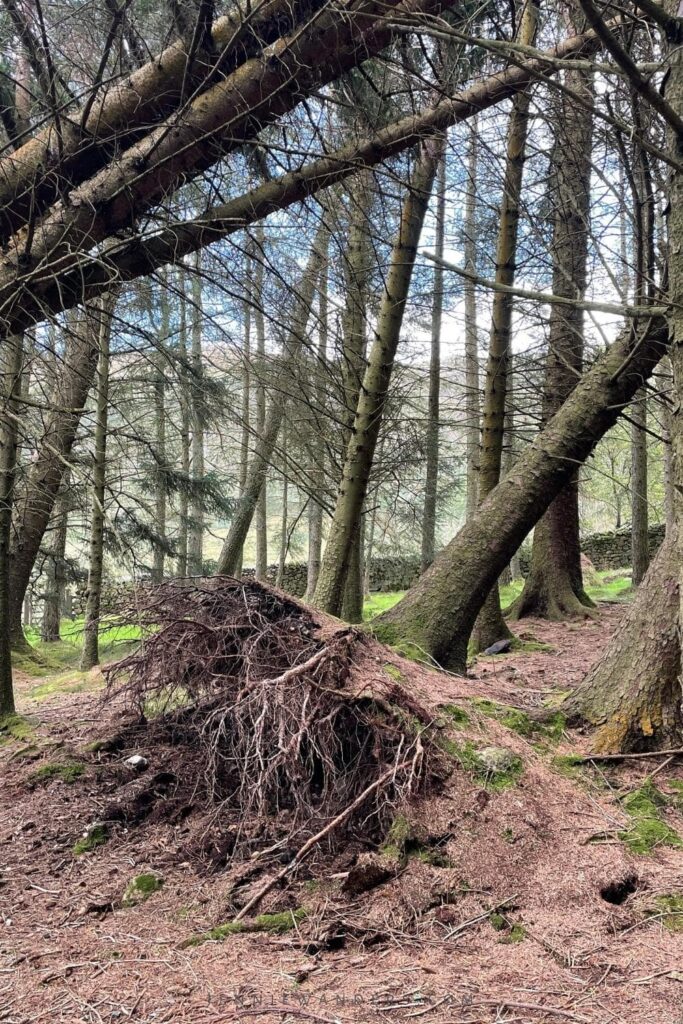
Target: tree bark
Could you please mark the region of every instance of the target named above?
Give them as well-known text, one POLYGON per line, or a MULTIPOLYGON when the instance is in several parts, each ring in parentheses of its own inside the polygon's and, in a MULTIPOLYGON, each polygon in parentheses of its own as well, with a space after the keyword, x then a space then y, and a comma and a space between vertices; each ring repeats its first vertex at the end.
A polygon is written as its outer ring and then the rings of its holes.
MULTIPOLYGON (((165 278, 160 286, 160 335, 158 341, 159 346, 154 359, 154 373, 153 396, 155 441, 154 448, 155 532, 164 543, 166 542, 167 496, 167 487, 166 474, 168 469, 166 443, 166 357, 165 352, 170 331, 170 312, 165 278)), ((165 553, 163 546, 157 545, 153 551, 152 583, 160 584, 164 579, 165 553)))
POLYGON ((352 432, 344 459, 342 479, 314 598, 315 605, 332 615, 340 615, 354 539, 360 534, 360 521, 398 344, 419 240, 441 153, 441 147, 437 140, 427 140, 422 146, 412 175, 408 194, 403 203, 398 233, 394 241, 381 307, 360 395, 352 432))
POLYGON ((550 504, 575 473, 576 464, 584 461, 651 373, 666 351, 668 332, 663 317, 651 317, 640 330, 626 329, 584 375, 568 399, 521 455, 512 468, 426 572, 399 603, 376 620, 378 634, 389 643, 402 638, 417 643, 443 666, 461 672, 466 668, 468 639, 484 598, 521 542, 550 504))
POLYGON ((65 478, 62 490, 55 503, 54 522, 54 532, 48 556, 48 564, 44 572, 46 582, 44 590, 43 615, 41 626, 41 638, 43 642, 58 642, 60 638, 61 616, 65 585, 65 555, 68 529, 69 507, 69 474, 65 474, 65 478))
POLYGON ((191 437, 191 473, 194 486, 192 499, 190 503, 188 527, 188 571, 190 576, 202 576, 203 569, 204 504, 197 487, 203 483, 205 477, 204 452, 205 402, 203 390, 203 380, 204 372, 202 348, 203 315, 202 294, 201 261, 197 258, 192 279, 192 301, 193 305, 191 335, 192 400, 191 411, 192 432, 191 437))
POLYGON ((12 515, 19 419, 21 382, 23 366, 23 335, 17 335, 6 340, 0 351, 0 365, 2 390, 0 412, 0 718, 13 713, 15 709, 11 657, 11 639, 12 617, 10 567, 11 569, 11 555, 12 515))
MULTIPOLYGON (((590 221, 590 187, 594 85, 591 72, 570 70, 566 74, 567 86, 583 99, 585 106, 580 106, 570 97, 562 94, 551 166, 554 213, 552 253, 553 259, 553 294, 580 299, 585 295, 590 221)), ((585 615, 592 605, 583 588, 580 553, 578 498, 578 477, 574 476, 561 494, 556 497, 534 531, 531 569, 522 593, 511 609, 511 616, 518 619, 530 615, 553 619, 585 615)), ((542 417, 547 421, 572 391, 582 371, 584 316, 581 308, 555 304, 551 308, 549 345, 542 417)))
MULTIPOLYGON (((436 262, 433 273, 433 292, 431 318, 431 338, 427 422, 425 442, 426 456, 425 491, 422 525, 421 566, 423 571, 432 563, 435 553, 439 460, 439 434, 441 367, 441 337, 444 291, 444 269, 442 263, 436 262)), ((446 208, 446 155, 445 149, 441 157, 438 174, 436 219, 434 252, 438 260, 442 260, 444 255, 446 208)))
MULTIPOLYGON (((495 291, 493 301, 482 422, 479 474, 479 501, 483 501, 500 481, 508 399, 508 376, 510 371, 513 297, 509 292, 495 291)), ((506 160, 496 253, 495 280, 498 285, 513 286, 515 278, 520 205, 528 126, 530 96, 528 91, 516 95, 513 100, 507 132, 506 160)), ((472 646, 475 652, 483 651, 498 641, 512 636, 502 615, 499 591, 497 582, 488 594, 477 620, 472 637, 472 646)), ((537 12, 536 0, 526 0, 519 32, 519 42, 527 46, 533 45, 536 36, 537 12)))
MULTIPOLYGON (((222 547, 218 563, 218 574, 234 575, 241 551, 249 531, 266 475, 274 453, 284 416, 288 395, 274 392, 267 412, 263 431, 259 432, 254 450, 244 491, 232 520, 230 529, 222 547)), ((308 322, 313 301, 315 288, 326 249, 326 229, 323 225, 319 230, 299 286, 294 295, 290 332, 285 343, 286 366, 283 370, 282 377, 291 379, 305 341, 308 322)))
MULTIPOLYGON (((253 271, 253 262, 251 258, 251 246, 248 242, 245 253, 245 271, 246 293, 243 303, 244 328, 243 336, 241 394, 241 428, 239 474, 239 495, 242 496, 246 484, 249 462, 249 453, 251 437, 251 348, 252 296, 251 278, 253 271)), ((243 550, 236 566, 236 575, 241 575, 243 564, 243 550)))
POLYGON ((329 313, 328 290, 329 286, 328 245, 327 240, 323 247, 323 265, 320 271, 318 287, 318 313, 319 333, 317 357, 314 366, 315 379, 313 390, 315 409, 311 428, 310 445, 310 465, 309 472, 312 485, 310 499, 308 521, 308 549, 306 601, 310 601, 315 591, 321 563, 323 531, 323 507, 319 500, 325 489, 325 449, 323 436, 318 428, 318 416, 325 406, 325 371, 328 355, 328 323, 329 313))
POLYGON ((631 408, 631 542, 632 582, 633 586, 639 586, 646 574, 649 563, 648 486, 648 460, 646 427, 647 423, 647 406, 645 392, 640 392, 631 408))
POLYGON ((108 435, 110 344, 111 326, 117 295, 112 293, 101 302, 102 314, 99 333, 99 354, 97 372, 97 386, 95 411, 96 419, 94 437, 92 492, 92 509, 90 529, 90 546, 81 671, 88 671, 99 663, 99 622, 101 606, 103 575, 107 441, 108 435))
MULTIPOLYGON (((257 243, 259 251, 256 267, 255 286, 256 351, 259 376, 256 389, 256 423, 257 437, 262 438, 266 427, 266 390, 264 380, 266 369, 264 290, 264 265, 265 255, 264 246, 265 240, 263 226, 259 224, 257 230, 257 243)), ((260 485, 256 506, 256 538, 255 569, 256 579, 265 580, 267 576, 268 560, 268 487, 266 466, 260 485)))
POLYGON ((99 304, 90 304, 79 318, 72 317, 69 325, 63 367, 53 395, 53 409, 47 420, 44 434, 38 446, 25 484, 15 501, 15 528, 11 550, 10 583, 10 628, 12 645, 18 649, 26 646, 21 623, 22 606, 34 564, 53 509, 96 369, 99 347, 99 331, 101 319, 99 304))
MULTIPOLYGON (((479 382, 478 341, 476 290, 472 281, 465 279, 464 285, 465 307, 465 335, 466 445, 467 468, 466 475, 466 517, 471 518, 478 504, 480 407, 479 382)), ((478 122, 475 114, 470 138, 468 162, 464 225, 464 255, 465 269, 472 274, 476 273, 477 232, 476 211, 478 122)))
POLYGON ((683 720, 681 715, 680 666, 680 641, 678 631, 679 597, 677 539, 674 532, 663 544, 601 659, 563 706, 570 723, 585 721, 597 728, 591 748, 599 753, 650 749, 680 743, 683 720))
MULTIPOLYGON (((182 267, 179 276, 180 307, 179 312, 179 363, 180 441, 180 469, 184 480, 189 486, 191 465, 190 456, 190 443, 192 396, 188 376, 187 363, 188 357, 187 334, 187 303, 185 293, 186 276, 182 267)), ((179 577, 184 578, 188 573, 189 495, 185 485, 180 488, 178 507, 179 528, 178 537, 178 555, 177 572, 179 577)))

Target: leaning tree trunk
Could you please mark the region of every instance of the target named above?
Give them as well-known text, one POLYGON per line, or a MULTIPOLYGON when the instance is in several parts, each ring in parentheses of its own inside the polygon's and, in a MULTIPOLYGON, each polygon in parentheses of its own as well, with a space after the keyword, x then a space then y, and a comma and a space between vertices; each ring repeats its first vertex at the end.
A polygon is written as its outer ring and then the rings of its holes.
POLYGON ((681 711, 679 616, 678 539, 673 534, 666 539, 601 659, 563 706, 570 722, 584 721, 598 728, 591 747, 598 753, 650 749, 663 746, 679 745, 683 731, 683 718, 681 711))
POLYGON ((26 481, 15 501, 15 529, 12 541, 10 567, 10 594, 9 599, 11 643, 16 650, 27 646, 22 627, 22 606, 33 568, 59 492, 86 400, 95 374, 99 345, 99 327, 101 318, 98 303, 88 304, 83 317, 70 319, 62 373, 55 389, 51 413, 47 421, 44 434, 39 444, 26 481))
POLYGON ((23 335, 15 335, 5 340, 0 353, 1 368, 0 443, 0 718, 15 711, 11 657, 11 595, 10 570, 11 563, 10 546, 12 523, 13 496, 16 465, 21 384, 23 364, 23 335))
POLYGON ((90 529, 90 545, 84 629, 84 639, 81 660, 81 671, 88 671, 99 663, 99 622, 102 593, 104 549, 106 458, 108 428, 110 345, 111 320, 117 295, 109 295, 101 302, 103 318, 100 327, 100 348, 97 372, 97 392, 95 412, 96 416, 94 439, 92 494, 92 511, 90 529))
MULTIPOLYGON (((581 300, 585 294, 590 220, 590 187, 594 85, 591 71, 570 70, 567 74, 567 86, 582 98, 584 106, 563 94, 551 164, 552 179, 551 192, 555 209, 553 232, 553 294, 581 300)), ((578 477, 574 475, 553 502, 534 532, 531 569, 522 593, 511 609, 513 619, 531 615, 552 619, 584 615, 592 605, 583 588, 579 532, 578 477)), ((546 422, 572 391, 581 372, 583 357, 583 309, 554 303, 551 307, 549 346, 543 404, 543 417, 546 422)))
MULTIPOLYGON (((507 407, 508 379, 510 370, 513 300, 510 292, 494 291, 482 421, 479 473, 479 501, 484 500, 500 480, 507 407)), ((508 127, 506 161, 496 254, 495 281, 504 286, 513 286, 515 278, 520 203, 527 136, 530 94, 527 90, 514 98, 508 127)), ((475 652, 483 651, 498 641, 512 636, 502 615, 498 585, 496 583, 488 595, 476 622, 472 638, 472 646, 475 652)), ((527 0, 519 32, 519 43, 532 47, 536 36, 537 9, 535 0, 527 0)))
POLYGON ((372 623, 377 634, 388 643, 412 640, 448 669, 465 671, 469 636, 485 597, 514 552, 551 502, 575 473, 575 466, 583 462, 652 372, 666 350, 668 331, 663 317, 651 317, 640 331, 628 327, 580 380, 574 391, 466 524, 399 603, 372 623))
POLYGON ((423 143, 412 174, 408 193, 403 203, 398 232, 393 244, 390 264, 373 343, 359 396, 355 420, 344 460, 341 482, 327 544, 314 597, 314 603, 329 614, 340 615, 354 541, 359 538, 362 513, 403 321, 419 240, 442 150, 441 141, 432 139, 423 143))

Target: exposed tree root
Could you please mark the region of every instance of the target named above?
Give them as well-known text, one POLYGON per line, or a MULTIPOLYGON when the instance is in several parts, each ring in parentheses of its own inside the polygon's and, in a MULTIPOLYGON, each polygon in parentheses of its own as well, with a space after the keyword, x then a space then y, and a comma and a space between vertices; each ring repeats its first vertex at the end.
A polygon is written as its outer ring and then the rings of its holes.
POLYGON ((106 670, 109 693, 121 692, 146 720, 161 709, 147 728, 176 729, 182 747, 194 761, 189 774, 205 802, 239 810, 242 824, 234 846, 237 850, 257 832, 262 842, 278 818, 277 835, 281 841, 284 821, 289 836, 326 838, 340 826, 362 822, 365 834, 379 833, 398 806, 423 785, 440 756, 429 734, 430 713, 396 682, 376 671, 372 639, 358 631, 315 619, 308 608, 257 582, 218 577, 199 584, 172 582, 137 594, 134 605, 122 611, 123 621, 140 623, 145 635, 139 649, 106 670))

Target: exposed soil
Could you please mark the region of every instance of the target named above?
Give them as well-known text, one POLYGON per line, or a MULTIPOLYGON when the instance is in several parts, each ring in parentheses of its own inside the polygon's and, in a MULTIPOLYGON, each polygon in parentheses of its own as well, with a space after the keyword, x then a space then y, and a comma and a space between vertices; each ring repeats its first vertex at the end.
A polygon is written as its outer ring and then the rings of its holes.
MULTIPOLYGON (((555 740, 512 732, 470 700, 479 697, 531 710, 576 684, 604 648, 623 608, 603 605, 599 618, 580 623, 550 624, 528 620, 513 627, 518 634, 531 634, 554 649, 480 659, 468 680, 425 669, 371 645, 356 672, 368 686, 374 678, 397 678, 440 721, 447 703, 466 711, 462 743, 505 747, 523 760, 523 772, 511 787, 497 792, 455 761, 447 780, 409 807, 411 854, 396 875, 357 896, 343 890, 350 868, 377 846, 357 822, 341 843, 327 845, 301 867, 294 881, 268 893, 258 913, 305 909, 307 915, 285 934, 249 933, 187 947, 186 940, 232 919, 251 894, 291 856, 291 849, 230 863, 234 822, 226 808, 208 809, 191 795, 202 788, 170 736, 125 730, 121 700, 101 703, 101 689, 31 698, 32 680, 20 679, 20 708, 36 722, 36 736, 0 746, 0 1020, 12 1024, 48 1021, 216 1024, 234 1020, 387 1021, 424 1019, 427 1024, 556 1021, 680 1024, 683 1020, 683 933, 670 930, 678 920, 656 912, 661 895, 683 896, 683 850, 662 846, 645 855, 633 855, 619 837, 629 820, 619 799, 663 763, 658 759, 562 770, 554 759, 586 747, 590 738, 572 733, 555 740), (164 886, 138 906, 122 906, 127 883, 143 872, 161 876, 164 886), (89 826, 109 816, 106 843, 75 857, 73 847, 89 826), (34 783, 41 766, 75 762, 86 765, 72 782, 58 776, 34 783), (86 750, 94 738, 118 735, 125 745, 111 750, 86 750), (150 761, 138 774, 124 762, 134 752, 150 761)), ((666 794, 683 775, 683 762, 671 760, 656 775, 657 786, 666 794)), ((668 824, 683 835, 683 820, 673 804, 661 810, 668 824)))

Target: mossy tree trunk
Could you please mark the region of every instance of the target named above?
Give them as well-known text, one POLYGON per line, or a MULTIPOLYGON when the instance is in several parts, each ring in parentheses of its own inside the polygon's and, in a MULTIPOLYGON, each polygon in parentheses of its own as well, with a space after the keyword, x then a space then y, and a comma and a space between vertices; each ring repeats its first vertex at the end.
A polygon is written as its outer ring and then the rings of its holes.
MULTIPOLYGON (((590 220, 590 188, 594 84, 591 71, 569 70, 565 77, 566 86, 584 102, 580 105, 564 92, 558 99, 557 127, 551 160, 551 196, 554 210, 552 247, 553 269, 553 294, 581 300, 585 294, 590 220)), ((578 479, 575 474, 552 503, 534 531, 531 568, 522 593, 511 609, 513 619, 531 615, 552 619, 558 619, 585 614, 592 605, 583 588, 580 555, 578 493, 578 479)), ((543 419, 547 422, 574 388, 581 374, 583 355, 584 315, 581 307, 552 304, 550 318, 549 342, 543 403, 543 419)))
MULTIPOLYGON (((500 481, 507 406, 508 378, 510 370, 513 296, 498 290, 493 297, 490 335, 483 408, 479 473, 479 501, 483 501, 500 481)), ((507 132, 506 163, 496 254, 495 279, 498 284, 513 286, 515 278, 520 203, 527 136, 530 93, 526 91, 517 94, 513 100, 507 132)), ((473 630, 472 645, 475 651, 483 651, 496 642, 512 636, 502 615, 497 582, 488 595, 473 630)), ((537 0, 527 0, 519 30, 519 43, 528 46, 534 45, 537 21, 537 0)))
POLYGON ((651 317, 639 331, 629 326, 581 378, 569 398, 521 455, 504 478, 400 602, 375 621, 375 630, 384 641, 412 640, 448 669, 465 671, 469 636, 485 597, 522 541, 550 504, 575 473, 575 466, 583 462, 617 419, 620 411, 633 397, 665 353, 668 337, 667 325, 662 317, 651 317))
POLYGON ((411 177, 408 193, 403 203, 398 231, 394 241, 379 315, 367 367, 361 388, 354 422, 344 461, 341 482, 327 544, 314 597, 314 603, 329 614, 340 615, 354 542, 359 539, 361 517, 397 350, 420 236, 443 147, 442 139, 429 139, 422 144, 411 177))

